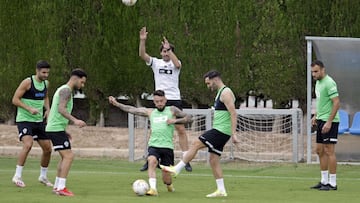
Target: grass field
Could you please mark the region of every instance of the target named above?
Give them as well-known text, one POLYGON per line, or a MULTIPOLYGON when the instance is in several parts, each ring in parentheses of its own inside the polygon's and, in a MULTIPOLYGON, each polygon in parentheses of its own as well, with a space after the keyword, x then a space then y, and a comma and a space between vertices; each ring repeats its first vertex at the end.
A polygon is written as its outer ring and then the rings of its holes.
MULTIPOLYGON (((158 173, 158 197, 137 196, 132 192, 131 187, 132 182, 137 179, 147 179, 147 173, 138 171, 143 162, 131 163, 125 160, 93 159, 81 159, 75 160, 67 181, 67 187, 75 193, 76 197, 60 197, 51 193, 51 188, 47 188, 36 181, 39 174, 38 159, 29 158, 24 169, 23 178, 28 187, 24 188, 16 188, 11 181, 15 168, 16 158, 4 158, 0 159, 0 201, 6 203, 18 202, 27 203, 65 203, 69 202, 74 203, 146 203, 206 203, 219 202, 223 203, 256 202, 276 203, 281 202, 359 202, 360 174, 360 166, 338 165, 338 191, 319 191, 308 189, 319 180, 319 173, 318 165, 296 164, 267 164, 231 162, 223 164, 225 184, 229 197, 210 199, 204 196, 209 193, 214 191, 216 187, 210 168, 204 163, 193 163, 193 172, 189 173, 184 171, 174 180, 175 192, 170 194, 160 180, 160 169, 158 173)), ((49 178, 53 181, 58 158, 54 156, 49 171, 49 178)))

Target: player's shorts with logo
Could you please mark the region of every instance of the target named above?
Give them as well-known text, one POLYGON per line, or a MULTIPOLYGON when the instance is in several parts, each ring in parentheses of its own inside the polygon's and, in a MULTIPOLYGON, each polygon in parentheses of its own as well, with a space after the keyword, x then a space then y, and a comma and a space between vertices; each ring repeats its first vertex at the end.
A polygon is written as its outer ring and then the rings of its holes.
POLYGON ((56 151, 61 150, 71 149, 71 144, 70 142, 68 133, 64 132, 66 131, 61 131, 59 132, 46 132, 51 139, 53 145, 53 149, 56 151))
POLYGON ((230 138, 232 136, 230 136, 219 131, 215 129, 212 129, 207 131, 199 137, 199 140, 205 144, 208 148, 208 150, 210 153, 214 153, 220 156, 221 156, 223 149, 225 145, 230 138))
POLYGON ((45 132, 45 123, 43 122, 17 122, 17 126, 19 134, 18 135, 20 141, 21 141, 23 136, 26 135, 31 135, 35 141, 40 140, 46 140, 50 139, 45 132))
POLYGON ((338 140, 338 131, 339 123, 337 122, 332 122, 331 128, 330 128, 329 132, 325 133, 326 134, 321 133, 321 131, 323 127, 326 122, 321 120, 317 120, 317 130, 316 135, 317 133, 316 139, 316 143, 331 144, 336 144, 338 140))

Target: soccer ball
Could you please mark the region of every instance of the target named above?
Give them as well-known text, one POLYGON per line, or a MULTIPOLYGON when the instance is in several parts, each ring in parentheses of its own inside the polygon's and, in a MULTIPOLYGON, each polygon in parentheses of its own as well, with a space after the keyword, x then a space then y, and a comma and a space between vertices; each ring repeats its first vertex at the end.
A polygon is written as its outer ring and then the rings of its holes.
POLYGON ((145 195, 148 190, 149 190, 149 186, 147 182, 145 180, 139 179, 135 181, 134 181, 132 185, 132 188, 136 195, 141 196, 145 195))
POLYGON ((136 0, 122 0, 122 3, 126 5, 127 6, 131 6, 136 5, 134 4, 138 1, 136 0))

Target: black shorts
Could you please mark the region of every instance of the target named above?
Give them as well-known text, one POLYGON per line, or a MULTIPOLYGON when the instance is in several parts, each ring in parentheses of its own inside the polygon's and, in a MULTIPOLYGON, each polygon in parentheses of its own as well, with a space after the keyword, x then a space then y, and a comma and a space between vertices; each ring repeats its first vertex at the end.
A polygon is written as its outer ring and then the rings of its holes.
POLYGON ((166 105, 167 106, 175 106, 181 110, 183 109, 182 105, 182 101, 180 100, 167 100, 166 105))
POLYGON ((205 133, 200 136, 199 135, 199 140, 205 144, 208 148, 208 150, 210 153, 214 153, 220 156, 221 156, 224 147, 227 142, 230 138, 232 136, 230 136, 219 131, 215 129, 212 129, 205 132, 205 133))
POLYGON ((322 135, 321 130, 326 122, 321 120, 317 120, 317 130, 316 139, 316 143, 329 144, 336 144, 338 140, 338 131, 339 123, 336 122, 332 122, 331 128, 328 133, 323 134, 322 135))
POLYGON ((48 140, 50 139, 45 132, 45 123, 43 122, 17 122, 17 126, 19 134, 18 135, 20 141, 21 141, 23 136, 28 135, 32 136, 35 141, 40 140, 48 140))
POLYGON ((53 149, 56 151, 61 150, 71 149, 71 145, 68 134, 64 131, 59 131, 61 132, 46 132, 51 139, 53 145, 53 149))
POLYGON ((148 150, 148 156, 155 156, 161 165, 167 166, 174 165, 174 153, 172 149, 166 148, 149 147, 148 150))

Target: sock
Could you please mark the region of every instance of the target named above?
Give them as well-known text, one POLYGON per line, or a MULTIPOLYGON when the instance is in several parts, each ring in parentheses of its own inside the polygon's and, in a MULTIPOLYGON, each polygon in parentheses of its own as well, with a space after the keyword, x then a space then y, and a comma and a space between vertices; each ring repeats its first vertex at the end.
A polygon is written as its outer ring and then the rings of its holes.
POLYGON ((40 177, 47 177, 47 173, 48 169, 47 167, 39 167, 41 168, 40 171, 40 177))
POLYGON ((16 176, 20 178, 22 177, 22 173, 23 169, 24 166, 22 166, 16 165, 15 177, 16 176))
POLYGON ((328 174, 329 174, 327 170, 325 171, 321 171, 321 183, 324 184, 328 184, 329 180, 328 179, 328 174))
POLYGON ((58 178, 58 188, 57 189, 59 190, 63 190, 66 186, 66 178, 58 178))
POLYGON ((336 186, 337 185, 336 180, 336 174, 331 174, 329 175, 330 179, 329 177, 329 182, 331 186, 336 186))
POLYGON ((222 178, 220 179, 216 179, 217 189, 218 191, 223 193, 226 192, 224 184, 224 179, 222 178))
POLYGON ((185 164, 182 160, 177 164, 176 164, 174 168, 176 172, 176 173, 180 173, 181 170, 185 167, 186 163, 185 164))
POLYGON ((53 189, 58 189, 59 181, 59 177, 56 177, 55 180, 54 184, 53 189))
POLYGON ((150 188, 157 190, 156 189, 156 178, 149 178, 149 182, 150 188))

